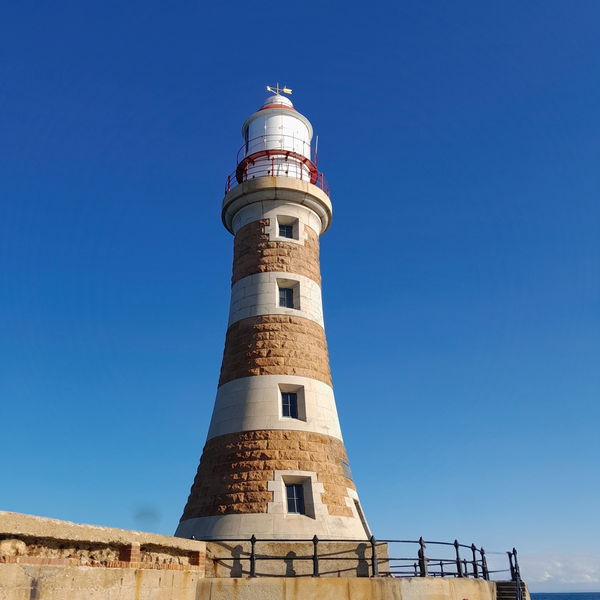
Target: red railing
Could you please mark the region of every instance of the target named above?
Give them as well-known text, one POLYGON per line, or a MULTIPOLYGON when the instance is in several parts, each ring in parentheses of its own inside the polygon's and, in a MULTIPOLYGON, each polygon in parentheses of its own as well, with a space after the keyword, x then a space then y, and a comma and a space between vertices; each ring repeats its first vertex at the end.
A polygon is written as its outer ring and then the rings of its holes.
POLYGON ((242 182, 260 177, 269 176, 288 177, 309 182, 323 190, 329 196, 330 192, 329 187, 322 172, 318 171, 316 160, 316 148, 312 148, 308 143, 294 136, 279 134, 267 134, 248 140, 240 149, 237 154, 237 169, 226 178, 225 194, 242 182))
POLYGON ((258 165, 246 164, 243 170, 240 174, 238 169, 227 176, 225 188, 225 194, 242 182, 260 177, 271 176, 288 177, 301 180, 308 181, 322 190, 328 196, 330 196, 330 188, 322 172, 316 170, 316 176, 310 178, 295 170, 291 173, 280 172, 279 165, 273 161, 272 168, 265 171, 265 167, 264 163, 258 165))

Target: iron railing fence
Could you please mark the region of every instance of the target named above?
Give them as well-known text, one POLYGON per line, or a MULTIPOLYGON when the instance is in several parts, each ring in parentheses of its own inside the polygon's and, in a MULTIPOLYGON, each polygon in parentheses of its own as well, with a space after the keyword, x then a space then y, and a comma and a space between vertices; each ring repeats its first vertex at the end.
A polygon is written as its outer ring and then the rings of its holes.
POLYGON ((273 159, 271 168, 265 171, 263 164, 254 166, 250 164, 244 166, 242 171, 238 169, 227 176, 224 191, 225 195, 240 184, 246 181, 265 176, 278 176, 307 181, 318 187, 329 197, 330 195, 330 187, 323 173, 318 171, 315 177, 301 176, 297 171, 287 172, 280 172, 280 168, 273 159))
POLYGON ((318 170, 316 154, 316 149, 309 144, 293 136, 281 134, 266 134, 249 140, 239 150, 237 156, 237 168, 226 177, 225 194, 238 185, 246 181, 260 177, 269 176, 278 176, 298 179, 309 182, 318 187, 329 196, 331 191, 323 173, 318 170))
MULTIPOLYGON (((373 536, 368 540, 358 540, 323 538, 314 537, 309 539, 258 538, 253 535, 249 538, 210 539, 205 541, 217 543, 245 543, 250 545, 250 551, 238 551, 235 557, 236 561, 246 561, 247 569, 239 569, 240 576, 244 575, 253 577, 273 574, 261 573, 256 569, 260 561, 279 561, 283 563, 290 561, 290 554, 281 555, 265 554, 260 548, 262 543, 312 543, 312 553, 303 555, 294 554, 293 561, 312 561, 312 572, 307 575, 321 577, 322 569, 329 561, 357 561, 357 567, 362 565, 361 576, 370 577, 442 577, 471 578, 489 580, 508 579, 520 583, 520 573, 516 549, 502 553, 494 552, 493 568, 488 567, 488 555, 484 548, 460 543, 456 540, 452 542, 417 540, 377 539, 373 536), (356 544, 363 549, 355 552, 356 557, 328 552, 319 551, 321 545, 328 543, 356 544), (406 547, 411 544, 416 552, 409 552, 410 556, 394 556, 395 551, 406 547), (377 548, 387 544, 389 556, 378 555, 377 548), (498 561, 498 556, 504 556, 503 564, 498 561)), ((216 561, 232 561, 232 556, 212 557, 216 561)))

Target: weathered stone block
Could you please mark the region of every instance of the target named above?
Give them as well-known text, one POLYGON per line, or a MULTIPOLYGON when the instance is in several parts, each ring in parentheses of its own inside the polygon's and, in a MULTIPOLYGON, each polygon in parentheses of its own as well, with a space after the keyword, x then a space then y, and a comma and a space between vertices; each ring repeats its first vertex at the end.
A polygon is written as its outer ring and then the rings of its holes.
POLYGON ((343 444, 339 439, 324 435, 305 431, 261 430, 228 434, 209 439, 205 447, 196 478, 182 520, 196 517, 230 513, 266 513, 268 503, 272 501, 272 492, 268 491, 268 482, 274 480, 274 471, 304 471, 316 473, 317 481, 324 484, 322 499, 330 514, 340 516, 352 516, 352 511, 347 505, 347 488, 354 488, 352 481, 345 476, 342 465, 347 459, 343 444), (258 440, 266 446, 259 451, 247 451, 258 440), (302 451, 289 450, 290 444, 311 449, 302 451))
POLYGON ((294 273, 308 277, 320 284, 319 247, 318 235, 314 230, 305 225, 305 231, 307 238, 303 244, 292 243, 281 241, 270 241, 264 228, 270 223, 270 219, 262 219, 247 224, 237 232, 234 242, 234 254, 232 284, 242 278, 255 273, 280 271, 294 273))
POLYGON ((238 378, 258 375, 279 374, 298 375, 315 379, 331 385, 331 378, 326 340, 323 328, 312 320, 294 316, 270 315, 264 315, 242 319, 232 324, 227 332, 219 385, 238 378), (260 348, 255 347, 260 343, 260 348))

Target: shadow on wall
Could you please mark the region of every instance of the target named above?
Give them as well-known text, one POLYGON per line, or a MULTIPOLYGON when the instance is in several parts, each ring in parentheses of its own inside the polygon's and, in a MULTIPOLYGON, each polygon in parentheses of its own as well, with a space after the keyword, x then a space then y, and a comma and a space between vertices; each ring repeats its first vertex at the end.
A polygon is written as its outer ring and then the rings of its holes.
MULTIPOLYGON (((257 576, 286 577, 313 577, 315 566, 313 556, 314 552, 312 542, 273 542, 258 543, 255 552, 255 571, 257 576)), ((322 542, 319 547, 317 570, 321 577, 369 577, 371 570, 371 549, 369 543, 330 543, 322 542)), ((251 566, 251 543, 244 541, 237 543, 222 541, 218 542, 207 542, 207 577, 237 578, 250 576, 251 566)), ((383 546, 377 551, 382 565, 387 558, 387 548, 383 546)))

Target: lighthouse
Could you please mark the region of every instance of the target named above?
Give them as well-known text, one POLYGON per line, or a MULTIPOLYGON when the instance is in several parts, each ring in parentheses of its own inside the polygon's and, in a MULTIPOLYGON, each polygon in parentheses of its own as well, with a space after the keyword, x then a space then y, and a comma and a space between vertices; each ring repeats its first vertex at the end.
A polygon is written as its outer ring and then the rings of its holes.
POLYGON ((253 535, 272 539, 306 539, 314 537, 342 540, 363 540, 371 536, 353 481, 339 423, 329 363, 323 313, 319 251, 319 237, 331 226, 332 210, 328 187, 316 164, 311 122, 295 109, 287 94, 290 90, 277 86, 256 113, 251 114, 242 125, 243 144, 238 154, 236 170, 227 180, 222 207, 222 223, 234 237, 230 311, 218 387, 208 434, 197 472, 176 535, 201 539, 239 539, 253 535))

